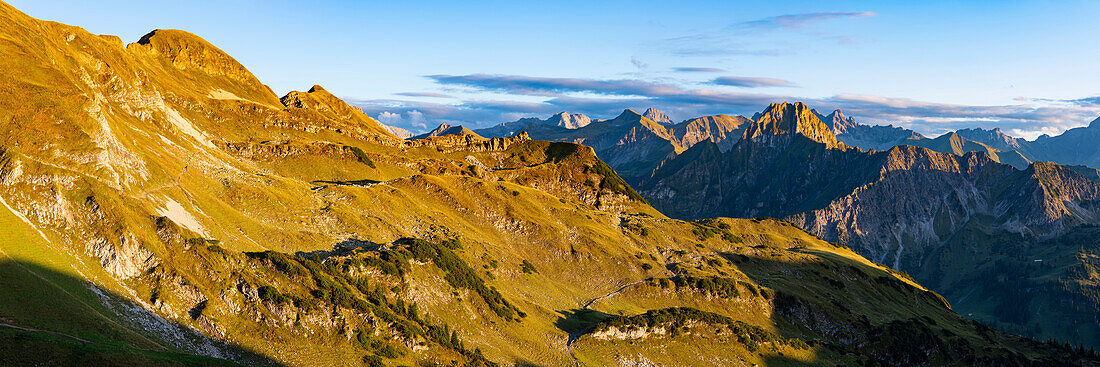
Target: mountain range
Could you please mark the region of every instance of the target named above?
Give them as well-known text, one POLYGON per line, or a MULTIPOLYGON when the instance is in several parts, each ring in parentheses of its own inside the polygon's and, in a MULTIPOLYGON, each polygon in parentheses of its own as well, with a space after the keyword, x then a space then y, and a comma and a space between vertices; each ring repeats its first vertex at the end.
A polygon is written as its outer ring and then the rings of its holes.
POLYGON ((909 145, 926 147, 936 151, 959 155, 971 151, 982 151, 998 162, 1008 164, 1020 169, 1025 169, 1031 162, 1044 161, 1055 162, 1063 165, 1100 167, 1100 148, 1095 143, 1100 137, 1100 117, 1085 127, 1081 127, 1068 130, 1057 136, 1042 135, 1038 139, 1030 141, 1010 136, 998 128, 989 130, 977 128, 963 129, 945 134, 933 139, 901 127, 861 124, 837 110, 827 116, 818 115, 819 119, 826 123, 838 138, 847 144, 868 150, 872 149, 882 151, 898 145, 909 145))
MULTIPOLYGON (((1100 172, 1088 166, 1035 162, 1030 157, 1052 157, 1081 163, 1099 144, 1075 143, 1072 155, 1041 148, 1048 141, 1100 141, 1091 135, 1100 123, 1031 141, 1011 137, 998 130, 967 129, 930 138, 900 127, 864 125, 836 110, 826 116, 801 104, 776 104, 750 118, 738 117, 718 134, 708 131, 686 135, 675 128, 637 132, 655 124, 636 124, 629 130, 599 129, 600 120, 584 129, 547 129, 535 123, 522 129, 538 139, 593 142, 598 155, 618 170, 655 207, 673 218, 698 219, 718 216, 783 218, 824 239, 850 247, 866 257, 910 273, 960 305, 968 316, 1016 333, 1096 345, 1100 341, 1093 317, 1100 307, 1088 284, 1097 284, 1087 271, 1096 241, 1081 242, 1084 247, 1065 246, 1068 238, 1080 238, 1099 222, 1096 193, 1100 172), (619 151, 643 152, 620 160, 619 151), (651 136, 642 144, 625 137, 651 136), (1016 287, 1004 286, 1009 277, 1016 287)), ((706 121, 719 117, 705 117, 688 121, 706 121)), ((638 115, 629 110, 619 117, 638 115)))
POLYGON ((1097 305, 1086 288, 1065 287, 1065 283, 1093 281, 1063 270, 1085 265, 1100 241, 1079 242, 1082 247, 1046 245, 1062 242, 1100 223, 1100 184, 1069 168, 1046 162, 1033 163, 1023 170, 997 162, 986 152, 945 153, 905 144, 882 151, 852 149, 838 141, 810 109, 802 104, 777 104, 770 106, 734 148, 723 153, 712 143, 701 143, 665 163, 638 189, 642 196, 670 217, 690 219, 717 216, 782 218, 826 240, 848 246, 871 259, 914 275, 915 279, 945 294, 958 309, 1005 329, 1036 336, 1097 343, 1094 316, 1097 305), (1028 292, 1004 290, 1004 272, 1018 275, 1010 281, 1026 284, 1028 292), (1036 259, 1044 264, 1033 273, 1018 274, 1020 269, 1035 265, 1036 259), (1061 317, 1055 320, 1035 311, 1041 309, 1061 317), (772 117, 781 115, 786 122, 776 123, 772 117), (762 128, 771 134, 748 133, 762 128))
MULTIPOLYGON (((649 108, 643 114, 627 109, 614 119, 600 120, 588 120, 593 122, 580 127, 570 128, 553 123, 554 117, 546 120, 532 119, 523 119, 484 129, 474 130, 477 134, 488 137, 510 136, 520 132, 526 132, 535 139, 554 141, 567 141, 590 146, 633 186, 651 174, 653 169, 664 161, 701 141, 708 140, 727 148, 739 139, 744 128, 750 120, 742 116, 717 115, 697 118, 673 124, 664 113, 654 108, 649 108)), ((568 115, 564 112, 554 116, 568 115)))
MULTIPOLYGON (((1087 351, 1001 332, 960 317, 941 296, 900 273, 780 220, 716 218, 694 221, 672 219, 648 204, 598 152, 650 157, 687 154, 683 141, 718 145, 740 128, 754 140, 779 142, 804 136, 829 137, 802 115, 793 130, 783 112, 766 124, 741 118, 708 118, 679 126, 627 111, 618 118, 581 127, 609 135, 578 143, 535 140, 531 131, 486 139, 459 127, 407 141, 319 86, 278 96, 231 56, 191 32, 157 29, 131 44, 72 26, 34 19, 0 2, 0 214, 0 360, 13 365, 74 365, 209 366, 248 365, 678 366, 683 365, 1096 365, 1100 357, 1087 351)), ((546 125, 552 133, 571 129, 546 125)))

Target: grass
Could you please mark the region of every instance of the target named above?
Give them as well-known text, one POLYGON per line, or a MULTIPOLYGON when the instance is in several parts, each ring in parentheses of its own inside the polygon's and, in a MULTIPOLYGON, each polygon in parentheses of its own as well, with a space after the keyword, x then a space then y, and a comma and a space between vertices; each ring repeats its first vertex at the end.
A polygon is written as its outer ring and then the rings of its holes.
POLYGON ((9 365, 61 366, 70 365, 154 366, 238 366, 239 364, 221 359, 173 352, 138 349, 124 345, 110 345, 80 342, 71 339, 38 332, 29 332, 0 326, 0 357, 9 365), (32 349, 35 353, 26 353, 32 349))

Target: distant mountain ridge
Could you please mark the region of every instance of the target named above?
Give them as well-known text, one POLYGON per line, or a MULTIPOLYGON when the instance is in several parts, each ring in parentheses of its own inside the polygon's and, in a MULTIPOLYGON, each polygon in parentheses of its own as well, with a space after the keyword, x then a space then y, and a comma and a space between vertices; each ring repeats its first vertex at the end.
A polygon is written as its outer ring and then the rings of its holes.
POLYGON ((431 137, 436 137, 448 135, 477 135, 476 133, 460 125, 458 126, 454 126, 444 123, 434 129, 426 133, 418 135, 408 138, 408 140, 416 140, 431 137))
POLYGON ((713 141, 725 150, 741 138, 743 129, 752 121, 742 116, 715 115, 697 118, 673 124, 666 114, 656 109, 650 108, 643 114, 627 109, 613 119, 597 120, 576 128, 569 128, 553 123, 555 117, 565 115, 561 113, 544 120, 529 118, 473 131, 483 136, 490 137, 509 136, 525 130, 533 139, 556 141, 568 141, 592 146, 600 157, 607 157, 606 161, 631 184, 635 185, 650 175, 653 169, 665 160, 702 141, 713 141))
POLYGON ((1057 136, 1044 135, 1033 141, 1012 137, 998 128, 991 129, 971 128, 950 132, 933 139, 927 138, 913 131, 898 127, 878 125, 874 126, 861 124, 848 117, 842 124, 832 123, 831 117, 821 116, 822 120, 830 123, 830 127, 838 139, 850 145, 865 149, 886 150, 894 146, 903 145, 925 146, 937 151, 959 153, 969 151, 986 151, 998 161, 1024 170, 1032 161, 1050 161, 1065 165, 1082 165, 1100 168, 1100 126, 1100 117, 1087 126, 1068 130, 1057 136))

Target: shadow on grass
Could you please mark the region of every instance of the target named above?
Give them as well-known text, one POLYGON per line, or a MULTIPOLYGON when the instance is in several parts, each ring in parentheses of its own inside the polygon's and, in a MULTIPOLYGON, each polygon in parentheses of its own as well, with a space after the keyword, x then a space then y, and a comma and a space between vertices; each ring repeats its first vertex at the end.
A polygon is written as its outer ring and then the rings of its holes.
POLYGON ((381 181, 366 179, 362 180, 349 180, 341 181, 331 180, 319 180, 313 181, 314 184, 323 185, 348 186, 370 186, 382 183, 385 181, 381 181))
POLYGON ((554 326, 563 331, 569 334, 568 344, 572 344, 575 339, 591 330, 598 322, 605 320, 613 316, 605 313, 589 309, 573 309, 569 310, 557 311, 561 316, 554 321, 554 326))
POLYGON ((120 296, 100 289, 79 278, 31 263, 8 259, 0 259, 0 365, 33 366, 282 366, 278 362, 240 346, 207 337, 189 327, 161 318, 120 296))
POLYGON ((361 251, 373 251, 379 248, 381 244, 350 237, 335 244, 332 250, 299 251, 294 254, 297 256, 324 259, 335 256, 344 256, 361 251))

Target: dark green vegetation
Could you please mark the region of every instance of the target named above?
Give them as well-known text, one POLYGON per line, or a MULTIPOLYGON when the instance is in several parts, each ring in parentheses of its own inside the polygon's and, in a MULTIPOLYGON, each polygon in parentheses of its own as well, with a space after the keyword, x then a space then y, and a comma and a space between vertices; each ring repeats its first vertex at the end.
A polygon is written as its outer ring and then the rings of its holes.
POLYGON ((637 201, 647 202, 616 173, 607 164, 600 161, 593 165, 585 167, 585 173, 593 173, 604 178, 599 183, 600 188, 623 194, 637 201))
MULTIPOLYGON (((445 279, 453 287, 475 291, 497 315, 505 319, 518 321, 526 315, 507 302, 497 290, 487 288, 482 279, 461 259, 451 250, 461 248, 461 242, 455 238, 439 244, 419 239, 406 238, 396 241, 390 249, 324 260, 315 255, 291 255, 270 251, 244 253, 247 257, 277 270, 299 289, 283 292, 270 285, 261 285, 258 290, 260 300, 278 305, 289 304, 306 312, 317 311, 333 306, 375 316, 379 318, 404 340, 426 339, 443 348, 453 350, 468 358, 466 366, 492 366, 496 364, 487 360, 477 350, 468 350, 448 324, 434 324, 430 316, 422 313, 416 303, 406 304, 400 297, 392 300, 386 295, 391 291, 379 283, 372 284, 367 276, 353 276, 367 267, 378 269, 384 274, 404 279, 410 271, 409 260, 430 261, 446 274, 445 279)), ((398 346, 387 338, 378 339, 373 336, 381 330, 361 330, 356 333, 356 343, 371 353, 364 357, 364 361, 374 361, 378 358, 399 358, 410 352, 406 347, 398 346)), ((399 281, 398 287, 404 285, 405 281, 399 281)))
POLYGON ((640 329, 667 328, 672 337, 691 331, 691 327, 720 326, 724 328, 714 331, 719 334, 733 334, 737 342, 743 345, 750 351, 757 352, 762 344, 782 345, 802 350, 811 348, 800 339, 787 339, 757 326, 747 324, 722 315, 686 307, 676 307, 649 311, 643 314, 632 316, 613 316, 597 323, 593 329, 596 333, 605 332, 613 328, 621 330, 640 329))
POLYGON ((538 273, 537 269, 535 268, 533 264, 528 261, 529 260, 524 259, 521 264, 521 271, 526 274, 533 274, 538 273))
POLYGON ((997 329, 1035 337, 1041 340, 1053 339, 1063 342, 1069 339, 1086 346, 1100 345, 1100 325, 1096 318, 1100 311, 1100 297, 1096 287, 1100 284, 1100 268, 1097 259, 1100 254, 1100 227, 1087 225, 1077 227, 1058 237, 1045 240, 1025 237, 1012 233, 986 231, 975 225, 959 233, 930 255, 925 265, 914 270, 914 276, 925 284, 947 290, 944 295, 950 299, 958 312, 997 329), (976 265, 964 266, 958 260, 962 254, 979 259, 976 265), (988 243, 1000 244, 994 247, 982 245, 988 243), (951 271, 936 271, 932 269, 948 269, 951 271))
MULTIPOLYGON (((403 238, 395 242, 394 247, 384 252, 377 259, 371 258, 362 263, 379 267, 386 274, 404 276, 408 271, 410 259, 432 262, 446 274, 444 278, 450 285, 456 288, 471 290, 483 299, 492 311, 506 320, 518 321, 527 315, 511 304, 495 289, 489 288, 475 270, 453 252, 451 248, 420 239, 403 238)), ((456 242, 443 242, 453 246, 456 242)), ((353 265, 357 265, 354 260, 349 260, 353 265)))
POLYGON ((673 287, 678 289, 681 288, 686 288, 698 291, 704 294, 722 298, 737 298, 741 296, 741 288, 748 292, 753 296, 758 296, 770 299, 772 295, 770 290, 760 288, 754 284, 745 281, 741 281, 734 279, 715 276, 705 277, 681 276, 657 279, 651 281, 650 285, 665 288, 673 287))
POLYGON ((377 168, 373 161, 369 157, 363 150, 357 147, 350 147, 350 149, 353 154, 358 162, 365 164, 372 168, 377 168))

